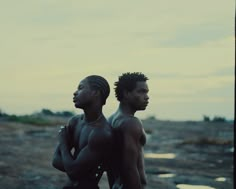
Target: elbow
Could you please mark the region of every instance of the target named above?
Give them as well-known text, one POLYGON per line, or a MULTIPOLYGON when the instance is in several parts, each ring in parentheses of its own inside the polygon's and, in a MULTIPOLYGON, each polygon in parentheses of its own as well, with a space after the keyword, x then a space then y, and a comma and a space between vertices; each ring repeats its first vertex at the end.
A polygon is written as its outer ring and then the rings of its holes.
POLYGON ((147 180, 145 179, 143 179, 142 178, 141 183, 143 186, 147 185, 147 180))
POLYGON ((51 163, 52 166, 57 169, 61 171, 65 172, 64 166, 60 160, 58 158, 54 157, 51 163))
POLYGON ((82 177, 82 176, 87 174, 87 170, 84 166, 76 164, 74 163, 76 162, 69 162, 64 165, 65 167, 65 169, 66 173, 72 177, 75 177, 76 175, 76 178, 82 177))
POLYGON ((141 181, 141 184, 142 188, 141 186, 142 189, 146 188, 147 185, 147 181, 146 180, 144 181, 145 180, 141 181))
POLYGON ((54 156, 52 160, 51 165, 55 168, 57 168, 57 158, 54 156))
POLYGON ((140 176, 141 183, 142 185, 146 185, 147 184, 147 180, 145 172, 143 173, 141 173, 140 176))
POLYGON ((59 167, 58 166, 57 162, 55 158, 54 157, 51 163, 51 165, 55 168, 59 167))

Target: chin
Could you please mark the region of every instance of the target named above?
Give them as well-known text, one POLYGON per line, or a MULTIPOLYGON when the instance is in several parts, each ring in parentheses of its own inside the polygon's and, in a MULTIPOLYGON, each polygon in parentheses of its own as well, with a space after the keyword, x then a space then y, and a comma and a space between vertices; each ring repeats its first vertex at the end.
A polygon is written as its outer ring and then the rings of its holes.
POLYGON ((76 108, 80 108, 80 105, 75 103, 74 105, 76 108))
POLYGON ((142 106, 141 110, 146 110, 147 106, 143 107, 142 106))
POLYGON ((78 108, 76 104, 73 106, 76 108, 78 108))

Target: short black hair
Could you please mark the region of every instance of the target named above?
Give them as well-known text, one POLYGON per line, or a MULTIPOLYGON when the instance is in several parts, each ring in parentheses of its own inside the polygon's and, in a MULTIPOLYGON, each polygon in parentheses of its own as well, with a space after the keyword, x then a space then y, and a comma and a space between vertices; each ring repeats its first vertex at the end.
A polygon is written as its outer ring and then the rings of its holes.
POLYGON ((97 75, 89 75, 91 76, 87 76, 86 79, 87 79, 89 84, 92 89, 99 90, 101 94, 101 97, 103 105, 106 103, 106 100, 110 93, 110 88, 109 84, 106 79, 101 76, 97 75))
POLYGON ((123 95, 124 91, 130 91, 134 90, 136 86, 136 82, 142 81, 146 82, 148 79, 143 73, 139 72, 132 72, 134 73, 126 72, 128 73, 124 73, 120 76, 119 77, 118 81, 114 83, 115 87, 115 95, 118 101, 121 101, 123 99, 123 95))

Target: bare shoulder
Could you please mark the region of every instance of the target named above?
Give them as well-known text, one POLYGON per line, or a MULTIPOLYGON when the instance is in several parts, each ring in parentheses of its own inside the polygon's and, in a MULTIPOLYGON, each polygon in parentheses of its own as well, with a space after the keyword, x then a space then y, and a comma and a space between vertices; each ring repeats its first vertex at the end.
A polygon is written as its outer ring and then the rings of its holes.
POLYGON ((128 118, 124 118, 124 120, 122 122, 121 127, 122 131, 128 134, 132 134, 136 135, 136 134, 140 135, 141 134, 143 129, 142 122, 136 117, 126 117, 128 118))
POLYGON ((77 124, 78 120, 80 120, 82 117, 82 115, 74 115, 76 116, 72 116, 68 121, 68 125, 73 125, 77 124))
POLYGON ((72 132, 73 131, 75 127, 79 122, 82 118, 83 115, 76 115, 72 117, 68 120, 67 126, 70 132, 72 132))

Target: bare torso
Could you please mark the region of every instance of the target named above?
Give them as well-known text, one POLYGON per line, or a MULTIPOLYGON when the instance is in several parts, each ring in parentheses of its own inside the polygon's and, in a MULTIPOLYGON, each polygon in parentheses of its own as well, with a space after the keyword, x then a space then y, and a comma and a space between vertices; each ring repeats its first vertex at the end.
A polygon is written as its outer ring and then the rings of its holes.
POLYGON ((83 173, 68 174, 71 180, 67 185, 72 185, 78 187, 78 188, 86 186, 86 188, 96 188, 101 177, 103 173, 106 168, 106 161, 108 157, 111 145, 111 140, 110 140, 112 136, 111 131, 111 127, 103 115, 97 120, 89 124, 85 119, 84 115, 79 115, 72 118, 69 122, 67 129, 68 137, 71 148, 72 155, 75 162, 78 159, 78 171, 83 173), (79 163, 79 161, 82 162, 84 163, 79 163))
MULTIPOLYGON (((124 179, 125 175, 123 174, 125 167, 124 167, 126 159, 125 160, 123 153, 124 153, 123 149, 125 145, 126 146, 130 144, 131 150, 132 148, 138 153, 134 154, 138 156, 138 154, 142 149, 146 142, 146 138, 145 133, 143 129, 141 121, 137 118, 133 116, 122 114, 122 113, 118 111, 109 118, 108 121, 111 125, 112 127, 114 140, 115 140, 112 154, 113 154, 112 158, 113 160, 110 167, 111 167, 109 171, 109 176, 108 176, 110 185, 111 187, 113 184, 113 188, 119 188, 126 189, 124 182, 125 182, 124 179), (140 123, 135 125, 134 126, 134 131, 135 132, 131 133, 135 139, 137 143, 138 144, 134 146, 130 140, 125 136, 128 130, 130 130, 126 128, 130 127, 132 127, 128 124, 134 120, 140 123)), ((137 162, 133 165, 134 169, 138 169, 139 178, 140 177, 142 177, 143 171, 139 164, 140 164, 139 160, 137 160, 137 162)), ((129 151, 124 152, 129 154, 129 151)))

